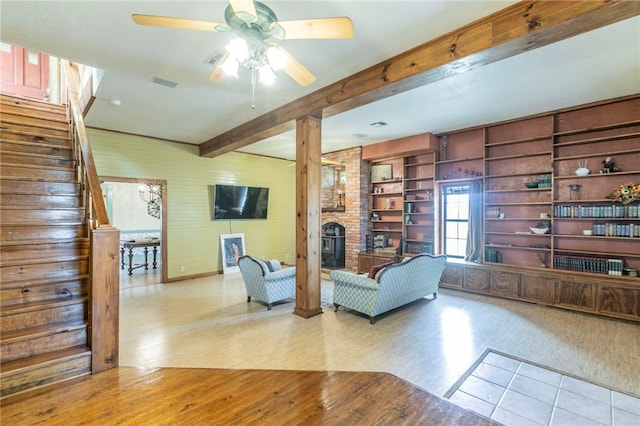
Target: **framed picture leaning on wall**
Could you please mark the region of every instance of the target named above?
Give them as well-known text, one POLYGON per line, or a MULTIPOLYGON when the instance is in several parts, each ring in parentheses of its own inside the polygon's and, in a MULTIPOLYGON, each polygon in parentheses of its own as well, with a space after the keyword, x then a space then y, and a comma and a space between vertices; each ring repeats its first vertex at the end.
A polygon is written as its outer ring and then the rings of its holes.
POLYGON ((245 255, 246 251, 245 246, 244 236, 243 232, 238 234, 221 234, 220 237, 221 251, 223 267, 223 274, 239 272, 238 261, 239 257, 245 255))

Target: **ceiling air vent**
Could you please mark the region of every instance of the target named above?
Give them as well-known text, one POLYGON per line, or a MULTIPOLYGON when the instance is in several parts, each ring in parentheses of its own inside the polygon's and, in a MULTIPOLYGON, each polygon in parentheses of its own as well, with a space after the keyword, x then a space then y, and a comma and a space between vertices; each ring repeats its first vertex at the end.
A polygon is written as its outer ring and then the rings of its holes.
POLYGON ((218 52, 214 52, 212 55, 205 60, 205 63, 210 65, 214 65, 221 59, 223 55, 222 54, 218 52))
POLYGON ((379 122, 374 122, 370 124, 370 126, 375 127, 383 127, 388 125, 388 123, 381 121, 377 121, 379 122))
POLYGON ((164 79, 158 77, 154 77, 152 80, 153 83, 161 85, 172 88, 175 88, 178 84, 178 83, 164 79))

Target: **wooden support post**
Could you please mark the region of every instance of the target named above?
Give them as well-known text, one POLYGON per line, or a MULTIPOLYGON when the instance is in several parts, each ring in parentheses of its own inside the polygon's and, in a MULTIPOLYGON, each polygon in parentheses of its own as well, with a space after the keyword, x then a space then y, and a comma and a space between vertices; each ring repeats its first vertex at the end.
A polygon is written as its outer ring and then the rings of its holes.
POLYGON ((119 249, 120 230, 110 226, 103 226, 91 231, 91 297, 89 317, 91 321, 90 328, 90 337, 92 356, 92 374, 112 368, 118 367, 119 361, 119 266, 120 262, 119 249))
POLYGON ((294 314, 307 318, 323 313, 320 306, 321 286, 321 259, 320 236, 321 221, 320 196, 321 162, 321 119, 313 116, 307 116, 296 120, 296 192, 297 196, 296 209, 296 303, 294 314))

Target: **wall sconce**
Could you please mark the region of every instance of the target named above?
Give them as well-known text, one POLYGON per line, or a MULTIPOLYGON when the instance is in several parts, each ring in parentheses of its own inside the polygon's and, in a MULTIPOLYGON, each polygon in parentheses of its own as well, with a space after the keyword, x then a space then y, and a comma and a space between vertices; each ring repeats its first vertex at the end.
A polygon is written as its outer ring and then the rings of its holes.
POLYGON ((160 202, 162 198, 162 185, 156 184, 145 184, 147 183, 139 185, 139 196, 143 202, 147 203, 147 213, 151 216, 158 219, 160 218, 160 202))

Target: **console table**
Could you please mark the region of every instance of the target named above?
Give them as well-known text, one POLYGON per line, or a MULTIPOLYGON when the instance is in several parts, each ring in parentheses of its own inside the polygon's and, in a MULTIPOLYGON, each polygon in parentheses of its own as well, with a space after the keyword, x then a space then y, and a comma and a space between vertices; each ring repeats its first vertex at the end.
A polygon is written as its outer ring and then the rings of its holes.
POLYGON ((161 242, 157 239, 149 239, 147 240, 129 240, 120 242, 121 262, 121 269, 125 269, 125 250, 128 250, 128 274, 132 275, 132 270, 143 267, 148 271, 148 257, 149 247, 152 247, 153 257, 152 268, 157 269, 157 252, 161 242), (133 265, 133 250, 136 248, 144 248, 144 263, 133 265))

